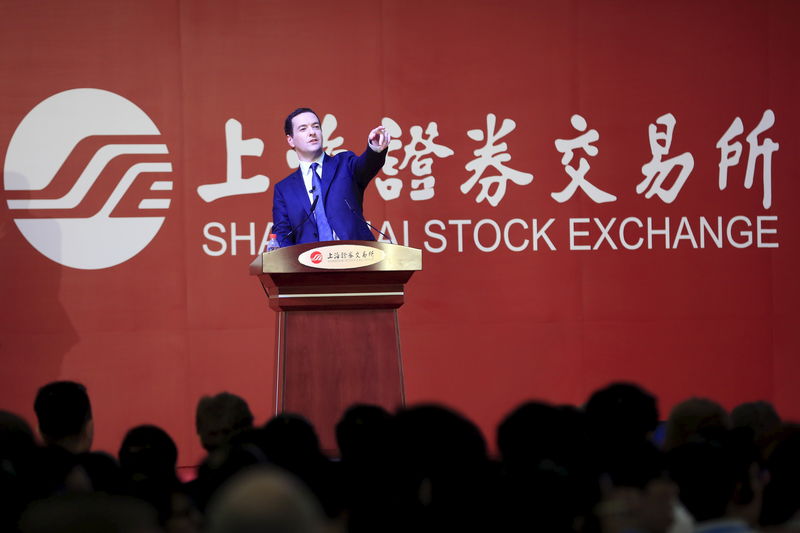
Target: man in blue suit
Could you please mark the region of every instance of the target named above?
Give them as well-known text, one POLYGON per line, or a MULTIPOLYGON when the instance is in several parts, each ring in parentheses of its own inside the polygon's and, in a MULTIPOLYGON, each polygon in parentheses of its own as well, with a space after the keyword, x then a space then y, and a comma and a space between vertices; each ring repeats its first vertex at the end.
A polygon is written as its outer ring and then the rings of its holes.
POLYGON ((273 203, 273 230, 281 246, 320 241, 339 240, 375 240, 363 218, 362 209, 364 190, 384 164, 390 137, 383 127, 374 128, 368 135, 368 147, 359 157, 349 150, 333 156, 324 155, 322 132, 319 119, 315 112, 308 108, 299 108, 288 116, 284 125, 288 144, 295 150, 300 162, 299 169, 275 185, 273 203))

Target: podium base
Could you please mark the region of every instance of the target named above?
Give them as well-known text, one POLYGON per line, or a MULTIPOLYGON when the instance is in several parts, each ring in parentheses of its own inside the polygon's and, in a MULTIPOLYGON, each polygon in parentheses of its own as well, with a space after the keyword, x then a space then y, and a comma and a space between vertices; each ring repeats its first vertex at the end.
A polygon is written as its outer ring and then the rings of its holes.
POLYGON ((337 309, 310 311, 283 311, 278 313, 276 341, 276 414, 289 413, 302 415, 313 424, 319 436, 322 448, 327 451, 336 451, 335 426, 347 408, 358 403, 375 404, 392 411, 404 405, 404 393, 399 331, 396 309, 337 309))

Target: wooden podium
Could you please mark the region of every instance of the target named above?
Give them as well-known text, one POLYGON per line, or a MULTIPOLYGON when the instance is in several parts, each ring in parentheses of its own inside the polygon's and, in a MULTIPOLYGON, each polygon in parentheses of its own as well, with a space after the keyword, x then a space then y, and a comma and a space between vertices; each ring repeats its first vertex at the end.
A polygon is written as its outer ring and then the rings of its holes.
POLYGON ((334 427, 344 411, 354 403, 371 403, 393 410, 404 404, 403 376, 397 310, 404 302, 404 286, 414 272, 421 269, 421 250, 373 241, 330 241, 291 246, 258 256, 250 266, 250 273, 258 277, 268 297, 270 307, 277 312, 275 359, 275 413, 295 413, 304 416, 316 427, 323 449, 336 450, 334 427))

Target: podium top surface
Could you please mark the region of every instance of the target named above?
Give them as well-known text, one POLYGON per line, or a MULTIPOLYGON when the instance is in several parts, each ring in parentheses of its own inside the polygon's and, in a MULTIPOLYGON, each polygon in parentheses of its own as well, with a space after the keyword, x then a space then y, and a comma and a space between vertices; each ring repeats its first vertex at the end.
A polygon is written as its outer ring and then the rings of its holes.
POLYGON ((392 271, 415 271, 422 270, 422 251, 419 249, 375 241, 365 241, 347 240, 345 241, 330 241, 302 244, 285 247, 271 252, 260 254, 250 265, 250 275, 316 272, 392 271))

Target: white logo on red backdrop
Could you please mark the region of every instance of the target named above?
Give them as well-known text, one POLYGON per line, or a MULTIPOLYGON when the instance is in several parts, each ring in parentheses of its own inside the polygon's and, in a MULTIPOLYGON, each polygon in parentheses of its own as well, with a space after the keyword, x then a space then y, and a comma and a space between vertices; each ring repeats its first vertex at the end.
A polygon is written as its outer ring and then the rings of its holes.
POLYGON ((119 95, 100 89, 81 88, 61 92, 42 101, 27 114, 17 128, 8 146, 4 171, 4 187, 9 198, 7 202, 18 228, 32 246, 48 258, 65 266, 90 270, 108 268, 127 261, 145 248, 157 234, 165 219, 164 212, 170 205, 169 195, 174 183, 163 175, 172 171, 171 162, 151 161, 169 153, 167 146, 151 136, 161 136, 155 124, 137 105, 119 95), (147 197, 131 207, 124 197, 129 193, 147 197), (157 180, 150 176, 149 190, 141 191, 145 174, 162 174, 157 180))
POLYGON ((323 259, 323 257, 322 253, 318 251, 315 251, 311 253, 310 259, 312 263, 317 264, 321 263, 323 259))

